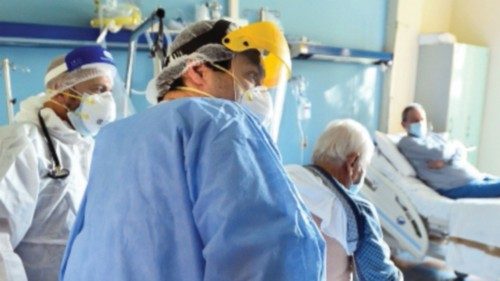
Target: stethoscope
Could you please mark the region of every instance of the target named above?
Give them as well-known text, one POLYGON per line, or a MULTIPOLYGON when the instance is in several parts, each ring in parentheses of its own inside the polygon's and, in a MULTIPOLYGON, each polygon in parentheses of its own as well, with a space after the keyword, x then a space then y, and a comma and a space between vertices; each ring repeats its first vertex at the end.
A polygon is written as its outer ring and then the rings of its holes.
POLYGON ((51 138, 45 123, 41 115, 41 109, 38 113, 38 117, 40 122, 43 134, 47 142, 50 154, 54 163, 53 168, 49 171, 48 175, 50 178, 57 179, 63 179, 70 175, 70 171, 67 169, 63 168, 60 162, 54 147, 54 145, 51 138))

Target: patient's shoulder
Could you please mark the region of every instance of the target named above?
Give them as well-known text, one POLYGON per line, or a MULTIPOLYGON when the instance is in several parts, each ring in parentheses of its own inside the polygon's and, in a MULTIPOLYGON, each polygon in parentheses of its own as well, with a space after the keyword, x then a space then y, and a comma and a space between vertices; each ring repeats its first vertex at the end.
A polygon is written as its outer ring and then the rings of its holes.
POLYGON ((397 145, 400 150, 405 148, 409 146, 415 145, 416 143, 415 138, 409 136, 405 136, 401 138, 397 144, 397 145))
POLYGON ((374 205, 369 201, 359 196, 354 196, 352 197, 351 197, 358 207, 362 212, 371 216, 373 216, 377 214, 376 209, 374 205))

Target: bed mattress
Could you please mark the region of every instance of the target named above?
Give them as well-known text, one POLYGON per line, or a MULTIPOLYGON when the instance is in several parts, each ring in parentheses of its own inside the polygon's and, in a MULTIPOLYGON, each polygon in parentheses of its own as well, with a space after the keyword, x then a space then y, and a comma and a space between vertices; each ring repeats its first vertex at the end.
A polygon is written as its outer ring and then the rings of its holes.
POLYGON ((388 178, 395 185, 399 188, 404 191, 419 213, 428 220, 431 225, 433 224, 447 227, 449 236, 468 240, 477 241, 490 246, 500 247, 500 220, 497 215, 500 214, 500 199, 463 199, 453 200, 440 195, 428 186, 415 177, 401 175, 385 158, 381 153, 377 153, 374 157, 370 168, 374 169, 388 178))

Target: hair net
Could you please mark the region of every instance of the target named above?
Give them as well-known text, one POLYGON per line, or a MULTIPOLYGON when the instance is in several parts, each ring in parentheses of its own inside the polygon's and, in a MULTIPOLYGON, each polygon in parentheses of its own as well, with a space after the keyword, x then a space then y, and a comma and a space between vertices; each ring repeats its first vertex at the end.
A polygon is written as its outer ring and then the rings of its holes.
POLYGON ((152 104, 156 104, 159 97, 163 96, 170 88, 171 84, 177 79, 181 77, 188 69, 194 66, 208 62, 212 63, 220 61, 229 60, 233 58, 233 53, 222 45, 222 38, 236 26, 225 20, 218 21, 201 21, 193 24, 184 29, 174 40, 170 48, 165 67, 157 76, 150 81, 146 90, 146 98, 152 104))
POLYGON ((112 84, 117 72, 116 67, 114 66, 111 54, 102 48, 95 46, 88 46, 75 49, 65 56, 61 56, 54 59, 49 66, 46 72, 45 81, 45 87, 49 95, 52 96, 85 81, 102 76, 107 77, 112 84), (87 50, 91 50, 94 54, 101 55, 100 57, 88 57, 88 53, 84 52, 87 50))

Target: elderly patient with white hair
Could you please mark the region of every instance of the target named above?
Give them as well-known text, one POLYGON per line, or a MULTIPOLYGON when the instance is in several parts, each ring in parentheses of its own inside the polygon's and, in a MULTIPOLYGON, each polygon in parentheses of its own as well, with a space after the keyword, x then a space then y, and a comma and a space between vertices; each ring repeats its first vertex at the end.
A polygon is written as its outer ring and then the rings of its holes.
POLYGON ((368 131, 360 124, 353 120, 346 119, 331 122, 317 141, 313 154, 312 165, 301 166, 297 165, 290 165, 286 167, 288 174, 294 182, 305 204, 312 214, 324 237, 327 245, 327 280, 351 280, 355 275, 359 281, 379 280, 403 280, 403 275, 390 259, 390 251, 383 239, 377 212, 371 203, 361 198, 357 194, 363 183, 365 172, 373 154, 374 147, 368 131))

